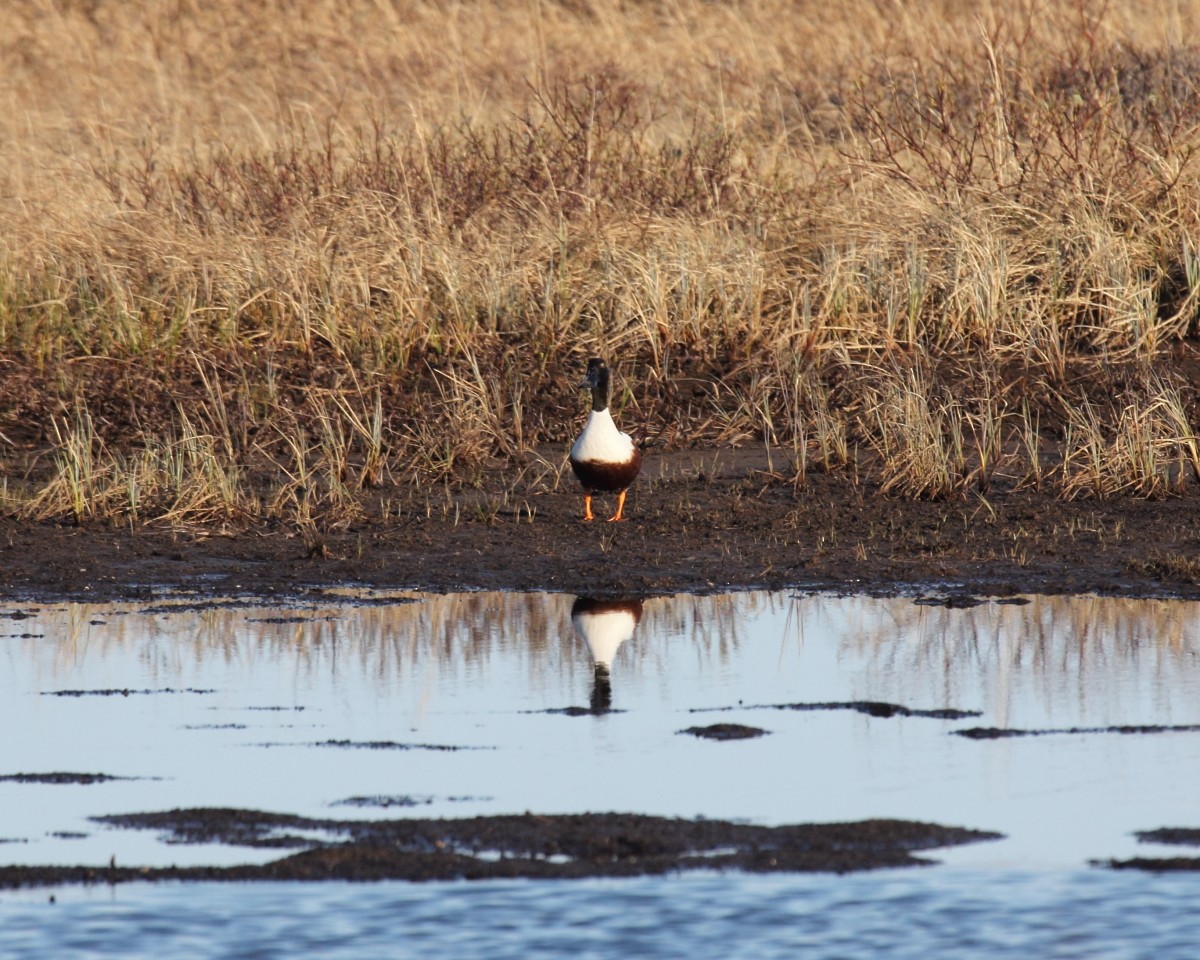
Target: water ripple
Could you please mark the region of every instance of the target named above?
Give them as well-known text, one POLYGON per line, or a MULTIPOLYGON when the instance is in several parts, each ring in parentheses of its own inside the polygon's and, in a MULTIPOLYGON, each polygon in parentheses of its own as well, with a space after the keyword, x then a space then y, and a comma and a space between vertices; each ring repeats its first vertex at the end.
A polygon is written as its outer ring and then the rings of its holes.
POLYGON ((729 875, 562 883, 507 881, 472 884, 187 885, 61 892, 53 904, 42 894, 8 894, 0 899, 0 953, 15 960, 37 957, 226 958, 411 958, 486 956, 494 960, 572 957, 714 958, 842 958, 850 956, 923 960, 964 957, 1115 960, 1138 956, 1191 958, 1200 939, 1200 916, 1190 909, 1200 891, 1200 878, 1131 876, 1100 871, 982 871, 935 869, 915 873, 890 871, 851 877, 758 877, 729 875))

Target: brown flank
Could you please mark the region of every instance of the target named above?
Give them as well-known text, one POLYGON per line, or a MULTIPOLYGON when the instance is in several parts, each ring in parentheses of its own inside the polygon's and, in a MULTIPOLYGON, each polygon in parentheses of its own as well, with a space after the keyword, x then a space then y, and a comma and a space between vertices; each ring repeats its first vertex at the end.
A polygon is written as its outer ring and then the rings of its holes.
POLYGON ((591 493, 613 493, 622 491, 629 487, 640 471, 642 456, 640 449, 634 447, 632 459, 623 463, 591 461, 578 461, 572 458, 571 465, 576 476, 585 490, 591 493))

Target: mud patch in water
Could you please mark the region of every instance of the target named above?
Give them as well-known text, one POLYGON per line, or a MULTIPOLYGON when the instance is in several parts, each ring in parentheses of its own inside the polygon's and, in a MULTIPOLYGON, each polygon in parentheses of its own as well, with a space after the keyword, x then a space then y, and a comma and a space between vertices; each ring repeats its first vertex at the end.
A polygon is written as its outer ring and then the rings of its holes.
POLYGON ((956 735, 971 739, 981 740, 1068 735, 1105 734, 1142 735, 1166 733, 1200 732, 1200 724, 1170 725, 1116 725, 1106 726, 1032 729, 983 727, 970 728, 952 731, 956 735))
POLYGON ((115 781, 129 781, 153 778, 128 777, 118 776, 101 773, 52 772, 48 773, 21 773, 0 775, 0 782, 8 782, 32 784, 49 784, 60 785, 64 784, 85 785, 115 781))
POLYGON ((729 723, 722 723, 702 727, 698 726, 692 727, 679 731, 680 734, 690 735, 700 738, 722 741, 748 739, 756 738, 766 735, 769 731, 759 728, 745 725, 729 723))
POLYGON ((274 742, 259 743, 253 746, 269 748, 303 746, 308 747, 329 747, 345 749, 449 752, 475 750, 489 750, 494 748, 483 746, 470 746, 441 744, 409 743, 390 741, 358 741, 329 739, 329 740, 300 743, 274 742))
POLYGON ((1200 846, 1200 829, 1192 828, 1179 828, 1160 828, 1148 831, 1140 831, 1135 834, 1139 841, 1146 842, 1188 846, 1200 846))
POLYGON ((115 827, 167 831, 169 843, 221 843, 255 847, 307 846, 303 852, 261 865, 147 869, 124 867, 0 867, 0 888, 161 880, 449 880, 503 878, 574 878, 652 875, 699 869, 733 869, 751 872, 837 872, 930 864, 916 852, 999 838, 1000 834, 912 821, 880 820, 814 825, 758 826, 715 820, 689 820, 621 814, 491 816, 465 819, 409 819, 365 822, 316 819, 244 810, 200 809, 96 817, 96 821, 115 827), (325 842, 311 839, 317 833, 331 837, 325 842))
POLYGON ((204 695, 217 693, 214 689, 185 688, 181 689, 167 687, 158 689, 142 689, 120 688, 96 689, 70 689, 46 691, 41 692, 43 696, 69 697, 74 698, 94 696, 117 697, 169 694, 200 694, 204 695))
MULTIPOLYGON (((1179 857, 1136 857, 1125 859, 1113 859, 1105 861, 1093 861, 1093 866, 1106 867, 1116 870, 1138 870, 1157 873, 1166 872, 1200 872, 1200 857, 1179 857)), ((1143 839, 1143 835, 1139 834, 1139 839, 1143 839)), ((1171 841, 1156 841, 1165 843, 1171 841)))
POLYGON ((361 808, 380 808, 385 809, 393 807, 407 808, 432 805, 435 798, 431 796, 392 795, 394 796, 359 796, 351 797, 331 803, 332 807, 347 806, 361 808))
MULTIPOLYGON (((431 805, 440 798, 432 796, 391 795, 387 796, 355 796, 331 803, 332 807, 345 806, 364 808, 414 807, 431 805)), ((445 802, 476 802, 485 801, 492 798, 470 796, 456 797, 444 797, 445 802)))
POLYGON ((879 701, 841 701, 836 702, 757 704, 704 708, 695 708, 689 711, 693 713, 745 710, 829 711, 844 710, 856 711, 876 718, 911 717, 956 720, 982 716, 980 711, 956 709, 952 708, 920 709, 911 708, 898 704, 879 701))
MULTIPOLYGON (((1121 860, 1116 859, 1094 862, 1096 866, 1105 866, 1115 869, 1132 869, 1153 872, 1191 872, 1200 871, 1200 857, 1184 857, 1137 857, 1121 860)), ((1172 827, 1145 831, 1139 831, 1134 834, 1140 842, 1184 846, 1200 846, 1200 829, 1172 827)))
POLYGON ((1178 858, 1132 858, 1124 860, 1094 861, 1094 865, 1107 867, 1118 870, 1140 870, 1150 872, 1191 872, 1200 871, 1200 858, 1176 857, 1178 858))

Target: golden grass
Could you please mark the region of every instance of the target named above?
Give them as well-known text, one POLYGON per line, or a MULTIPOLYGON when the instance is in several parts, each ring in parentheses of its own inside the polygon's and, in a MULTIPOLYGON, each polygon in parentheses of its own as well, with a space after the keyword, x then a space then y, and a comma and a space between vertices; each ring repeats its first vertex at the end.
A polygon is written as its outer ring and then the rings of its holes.
POLYGON ((1200 1, 1151 10, 1130 0, 978 5, 949 0, 812 5, 770 0, 408 2, 375 0, 108 2, 101 0, 14 0, 0 9, 0 95, 0 447, 7 465, 3 507, 21 515, 210 522, 280 516, 302 525, 350 522, 397 492, 479 481, 488 462, 518 464, 544 488, 562 476, 555 455, 578 417, 577 366, 595 352, 619 363, 623 415, 657 443, 764 443, 789 453, 798 487, 811 469, 863 471, 892 496, 949 497, 1002 482, 1051 482, 1063 497, 1181 492, 1198 460, 1189 413, 1196 392, 1174 365, 1196 333, 1200 222, 1200 48, 1189 39, 1200 1))

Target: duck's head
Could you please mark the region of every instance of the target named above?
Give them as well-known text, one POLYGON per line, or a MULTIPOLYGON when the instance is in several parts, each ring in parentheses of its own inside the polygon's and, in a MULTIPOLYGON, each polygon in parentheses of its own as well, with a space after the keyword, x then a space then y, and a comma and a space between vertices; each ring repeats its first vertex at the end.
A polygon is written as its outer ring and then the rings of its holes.
POLYGON ((588 363, 586 376, 580 384, 580 388, 591 389, 593 397, 593 409, 598 411, 606 409, 608 405, 610 376, 609 369, 602 358, 591 358, 588 363))

